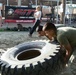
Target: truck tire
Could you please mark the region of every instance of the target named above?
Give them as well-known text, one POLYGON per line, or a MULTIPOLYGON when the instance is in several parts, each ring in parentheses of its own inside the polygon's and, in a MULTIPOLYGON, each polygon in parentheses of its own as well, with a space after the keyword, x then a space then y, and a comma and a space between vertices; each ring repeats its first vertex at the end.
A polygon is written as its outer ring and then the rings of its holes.
POLYGON ((54 44, 47 42, 49 41, 43 40, 35 40, 37 41, 26 42, 18 45, 14 47, 8 49, 1 57, 0 63, 1 69, 1 75, 54 75, 52 74, 56 73, 57 69, 56 69, 59 63, 57 62, 59 62, 60 52, 59 53, 60 48, 59 45, 52 43, 54 44))

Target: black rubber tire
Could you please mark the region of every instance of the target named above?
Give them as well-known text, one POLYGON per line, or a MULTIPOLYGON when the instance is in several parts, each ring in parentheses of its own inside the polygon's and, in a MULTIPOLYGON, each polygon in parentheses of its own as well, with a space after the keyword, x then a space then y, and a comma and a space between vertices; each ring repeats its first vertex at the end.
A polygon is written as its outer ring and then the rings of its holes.
POLYGON ((43 40, 35 40, 37 41, 26 42, 22 44, 16 46, 7 50, 1 57, 0 63, 1 69, 1 75, 54 75, 52 74, 56 73, 57 69, 56 69, 58 65, 60 60, 59 61, 60 54, 59 49, 60 51, 59 45, 52 43, 54 44, 47 42, 49 41, 43 40))

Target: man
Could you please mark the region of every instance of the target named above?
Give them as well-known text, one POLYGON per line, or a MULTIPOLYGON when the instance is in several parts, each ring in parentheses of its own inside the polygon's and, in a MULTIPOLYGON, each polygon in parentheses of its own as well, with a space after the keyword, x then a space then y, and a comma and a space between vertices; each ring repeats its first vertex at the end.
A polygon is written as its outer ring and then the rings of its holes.
POLYGON ((43 31, 44 31, 46 36, 51 40, 53 39, 51 38, 56 38, 59 43, 60 43, 61 47, 63 47, 66 51, 66 55, 64 57, 64 61, 67 62, 68 61, 70 57, 72 52, 73 52, 73 48, 76 47, 76 28, 68 27, 61 27, 57 29, 53 23, 47 22, 49 23, 46 23, 43 27, 43 31))
MULTIPOLYGON (((37 27, 36 31, 38 32, 38 36, 41 37, 41 36, 45 36, 49 39, 50 38, 46 35, 45 34, 45 32, 41 29, 43 29, 43 25, 42 27, 41 25, 37 27)), ((55 38, 51 38, 53 39, 48 41, 52 43, 53 42, 58 43, 57 39, 55 38)))

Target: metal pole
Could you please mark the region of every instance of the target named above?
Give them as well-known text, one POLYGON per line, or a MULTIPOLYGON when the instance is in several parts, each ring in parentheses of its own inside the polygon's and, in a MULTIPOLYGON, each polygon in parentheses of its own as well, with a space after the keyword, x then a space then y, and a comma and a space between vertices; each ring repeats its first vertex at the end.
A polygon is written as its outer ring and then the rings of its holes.
POLYGON ((64 15, 63 24, 65 24, 65 20, 66 12, 67 11, 66 8, 66 0, 65 0, 64 5, 64 15))
MULTIPOLYGON (((72 0, 70 2, 70 6, 69 10, 71 10, 71 13, 72 11, 72 0)), ((71 23, 71 17, 72 13, 71 14, 70 12, 70 25, 71 23)))
POLYGON ((62 18, 62 24, 66 23, 65 22, 65 12, 66 4, 66 0, 62 0, 63 5, 63 9, 62 18))
POLYGON ((37 7, 37 0, 35 0, 36 4, 37 7))
POLYGON ((7 7, 9 5, 9 1, 7 0, 7 7))
POLYGON ((18 0, 18 6, 21 6, 21 0, 18 0))
POLYGON ((58 23, 58 10, 59 0, 57 2, 57 16, 56 19, 57 17, 56 23, 58 23))

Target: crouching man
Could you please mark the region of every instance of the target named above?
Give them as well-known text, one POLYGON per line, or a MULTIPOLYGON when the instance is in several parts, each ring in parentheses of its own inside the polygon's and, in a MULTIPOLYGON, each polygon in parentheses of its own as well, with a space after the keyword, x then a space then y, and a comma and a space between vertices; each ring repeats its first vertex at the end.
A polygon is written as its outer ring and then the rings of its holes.
POLYGON ((69 59, 73 51, 73 48, 76 47, 76 28, 68 27, 64 27, 56 28, 56 26, 52 23, 48 22, 43 26, 43 30, 45 34, 45 37, 46 35, 48 39, 51 40, 52 40, 52 38, 58 39, 57 40, 61 46, 62 47, 66 50, 66 53, 64 57, 64 61, 67 62, 69 59))

